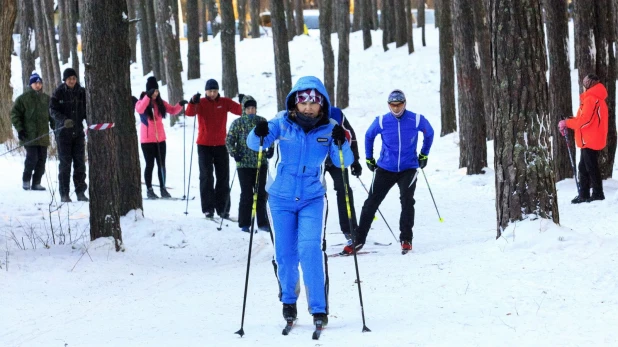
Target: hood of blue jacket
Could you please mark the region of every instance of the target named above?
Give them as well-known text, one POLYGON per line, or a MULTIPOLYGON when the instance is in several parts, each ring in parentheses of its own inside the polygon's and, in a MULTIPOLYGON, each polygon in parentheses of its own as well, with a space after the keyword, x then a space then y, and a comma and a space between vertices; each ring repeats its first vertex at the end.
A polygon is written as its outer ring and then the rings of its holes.
POLYGON ((329 96, 327 92, 323 83, 317 77, 311 76, 304 76, 299 79, 291 90, 287 96, 286 101, 287 110, 291 110, 295 108, 295 95, 297 91, 301 91, 309 89, 316 89, 319 93, 323 95, 325 99, 325 103, 321 106, 323 111, 330 119, 330 107, 331 105, 329 96))

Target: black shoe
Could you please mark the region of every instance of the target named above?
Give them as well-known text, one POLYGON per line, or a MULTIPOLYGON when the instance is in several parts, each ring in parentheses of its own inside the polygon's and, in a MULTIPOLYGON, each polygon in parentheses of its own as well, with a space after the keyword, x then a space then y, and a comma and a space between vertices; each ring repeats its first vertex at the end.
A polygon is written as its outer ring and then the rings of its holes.
POLYGON ((599 193, 593 192, 590 198, 591 199, 588 199, 589 202, 599 200, 604 200, 605 198, 604 193, 602 192, 599 193))
POLYGON ((206 218, 212 220, 214 220, 214 212, 206 212, 205 215, 206 218))
POLYGON ((283 316, 286 321, 289 320, 295 320, 297 316, 297 310, 296 303, 292 304, 285 304, 284 302, 283 307, 283 316))
POLYGON ((61 195, 61 202, 65 203, 72 202, 72 201, 69 196, 68 194, 66 195, 61 195))
POLYGON ((30 181, 23 181, 22 188, 25 190, 30 190, 31 188, 30 181))
POLYGON ((168 191, 164 188, 163 187, 160 189, 161 197, 162 198, 171 198, 171 196, 168 191))
POLYGON ((585 198, 579 196, 579 195, 572 199, 571 202, 573 204, 577 204, 586 202, 590 202, 590 198, 585 198))
POLYGON ((90 200, 86 197, 84 192, 79 192, 81 193, 76 193, 77 197, 77 199, 78 201, 87 202, 90 200))
POLYGON ((147 198, 150 199, 157 199, 159 198, 154 192, 153 188, 148 188, 147 191, 147 198))
POLYGON ((314 324, 315 326, 320 320, 323 327, 327 325, 328 323, 328 315, 325 313, 315 313, 317 314, 313 314, 313 318, 314 324))
POLYGON ((38 191, 44 191, 47 189, 40 184, 33 184, 31 188, 31 190, 38 191))

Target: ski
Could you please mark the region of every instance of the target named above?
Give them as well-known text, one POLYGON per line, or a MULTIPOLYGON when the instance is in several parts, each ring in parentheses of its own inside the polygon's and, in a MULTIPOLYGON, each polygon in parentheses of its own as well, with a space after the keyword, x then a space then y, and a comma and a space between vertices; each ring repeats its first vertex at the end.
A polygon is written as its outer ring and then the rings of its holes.
MULTIPOLYGON (((187 199, 171 197, 169 198, 147 198, 147 197, 143 199, 145 200, 156 201, 186 201, 187 199)), ((193 200, 196 198, 194 197, 188 200, 193 200)))
MULTIPOLYGON (((160 185, 152 184, 153 187, 160 187, 160 185)), ((166 189, 175 189, 172 187, 166 187, 166 189)), ((141 182, 142 185, 146 185, 146 184, 145 182, 141 182)))
POLYGON ((406 255, 409 251, 410 250, 402 250, 401 253, 402 255, 406 255))
POLYGON ((287 320, 286 325, 283 330, 282 333, 282 335, 287 336, 292 329, 295 323, 296 319, 289 319, 291 320, 287 320))
POLYGON ((388 246, 392 245, 392 242, 388 243, 386 243, 374 242, 374 245, 381 246, 388 246))
POLYGON ((315 324, 315 331, 313 332, 312 339, 314 340, 318 340, 320 337, 323 330, 323 328, 322 321, 317 321, 315 324))
MULTIPOLYGON (((336 253, 328 255, 328 257, 344 257, 353 256, 353 254, 349 254, 342 252, 338 253, 336 253)), ((376 251, 357 251, 356 254, 359 255, 370 254, 375 253, 379 253, 376 251)))

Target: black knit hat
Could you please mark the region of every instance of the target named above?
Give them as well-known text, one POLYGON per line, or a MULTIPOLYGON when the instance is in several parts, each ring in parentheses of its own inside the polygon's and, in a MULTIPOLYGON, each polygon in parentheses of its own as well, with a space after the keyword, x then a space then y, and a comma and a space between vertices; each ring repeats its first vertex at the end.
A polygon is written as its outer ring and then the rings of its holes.
POLYGON ((206 82, 205 89, 206 90, 219 90, 219 86, 218 82, 214 79, 210 79, 206 82))
POLYGON ((248 99, 250 100, 245 101, 243 105, 243 108, 252 107, 257 107, 257 103, 256 100, 252 99, 248 99))
POLYGON ((152 76, 147 79, 146 87, 146 91, 148 91, 152 89, 159 89, 159 86, 156 77, 152 76))
POLYGON ((72 68, 68 68, 64 70, 63 75, 63 81, 66 81, 66 79, 72 76, 78 77, 77 76, 76 71, 72 68))

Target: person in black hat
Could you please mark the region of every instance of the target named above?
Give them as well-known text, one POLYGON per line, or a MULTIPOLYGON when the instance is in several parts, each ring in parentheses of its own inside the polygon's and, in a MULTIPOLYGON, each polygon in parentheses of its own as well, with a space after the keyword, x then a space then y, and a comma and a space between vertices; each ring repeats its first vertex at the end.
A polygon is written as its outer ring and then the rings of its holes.
POLYGON ((54 91, 49 104, 50 112, 56 123, 56 136, 59 159, 59 191, 62 202, 72 202, 69 196, 70 188, 71 163, 74 167, 73 180, 78 201, 88 201, 85 192, 87 188, 86 179, 85 152, 85 136, 83 123, 86 119, 86 102, 85 89, 78 83, 76 70, 68 68, 63 71, 63 83, 54 91))

